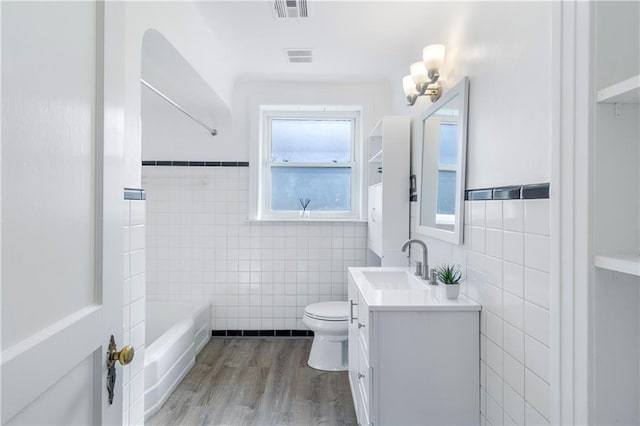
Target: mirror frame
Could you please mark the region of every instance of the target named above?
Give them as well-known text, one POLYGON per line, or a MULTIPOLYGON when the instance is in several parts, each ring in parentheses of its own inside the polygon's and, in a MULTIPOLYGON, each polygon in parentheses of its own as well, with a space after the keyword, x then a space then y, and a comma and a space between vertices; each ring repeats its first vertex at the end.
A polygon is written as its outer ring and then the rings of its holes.
POLYGON ((418 233, 454 244, 459 245, 463 244, 464 216, 464 200, 466 176, 466 159, 469 100, 469 78, 465 77, 456 84, 420 116, 421 133, 420 148, 420 161, 419 170, 416 174, 418 178, 417 217, 416 229, 418 233), (423 161, 425 130, 424 122, 457 95, 461 96, 461 105, 462 113, 460 118, 461 124, 458 136, 456 167, 459 172, 456 176, 456 192, 455 223, 453 232, 421 224, 423 161))

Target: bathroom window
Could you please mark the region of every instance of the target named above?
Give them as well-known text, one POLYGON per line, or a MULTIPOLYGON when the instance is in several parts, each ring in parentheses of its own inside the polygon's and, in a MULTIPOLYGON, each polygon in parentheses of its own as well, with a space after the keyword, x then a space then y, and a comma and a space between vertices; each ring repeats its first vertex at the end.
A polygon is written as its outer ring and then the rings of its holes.
POLYGON ((360 112, 356 110, 329 110, 325 109, 295 110, 270 109, 264 108, 262 112, 262 125, 257 219, 345 219, 360 219, 360 170, 357 159, 360 155, 360 112), (301 213, 306 205, 306 213, 301 213))

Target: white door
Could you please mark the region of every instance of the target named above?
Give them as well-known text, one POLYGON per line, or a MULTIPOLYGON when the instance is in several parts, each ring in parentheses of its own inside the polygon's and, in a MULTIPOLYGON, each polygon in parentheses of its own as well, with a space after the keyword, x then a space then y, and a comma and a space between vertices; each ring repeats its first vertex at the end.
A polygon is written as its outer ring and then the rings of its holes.
POLYGON ((123 187, 122 183, 123 69, 123 17, 122 4, 94 2, 1 2, 2 73, 2 158, 1 257, 2 295, 1 424, 78 425, 122 423, 121 366, 117 366, 116 395, 112 405, 107 402, 106 358, 109 339, 113 333, 119 346, 122 342, 122 273, 123 187))

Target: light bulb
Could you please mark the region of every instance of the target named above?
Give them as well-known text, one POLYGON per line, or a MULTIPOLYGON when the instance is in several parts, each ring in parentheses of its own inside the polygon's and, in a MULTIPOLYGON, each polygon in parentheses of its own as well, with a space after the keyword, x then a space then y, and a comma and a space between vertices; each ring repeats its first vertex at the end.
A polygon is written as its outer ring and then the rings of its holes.
POLYGON ((428 80, 427 70, 423 61, 413 63, 410 67, 410 73, 414 83, 416 85, 422 84, 428 80))
POLYGON ((404 92, 407 97, 413 95, 417 94, 416 86, 413 80, 411 75, 408 75, 403 78, 403 86, 404 92))
POLYGON ((445 46, 441 44, 435 44, 427 46, 423 49, 423 59, 424 65, 427 70, 439 70, 444 60, 445 52, 445 46))

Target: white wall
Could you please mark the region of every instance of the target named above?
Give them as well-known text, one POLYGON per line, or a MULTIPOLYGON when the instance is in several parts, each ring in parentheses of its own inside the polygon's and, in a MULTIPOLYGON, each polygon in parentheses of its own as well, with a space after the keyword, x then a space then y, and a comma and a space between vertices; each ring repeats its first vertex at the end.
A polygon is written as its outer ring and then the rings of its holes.
POLYGON ((142 89, 142 138, 144 142, 142 149, 142 160, 149 160, 238 161, 233 149, 228 149, 233 143, 230 112, 221 108, 213 114, 218 118, 211 123, 218 132, 217 136, 212 136, 206 129, 198 125, 191 119, 148 88, 143 85, 142 89))
POLYGON ((144 34, 149 29, 155 29, 169 41, 203 78, 225 103, 230 103, 233 81, 233 71, 225 64, 224 41, 215 38, 194 4, 187 2, 125 2, 125 94, 125 187, 140 188, 141 176, 141 92, 140 85, 142 56, 141 51, 144 34))
POLYGON ((224 147, 224 150, 231 150, 240 162, 250 159, 250 145, 257 142, 259 121, 259 105, 333 105, 362 106, 363 110, 362 118, 363 136, 366 137, 380 119, 390 113, 390 92, 389 85, 385 82, 356 83, 352 82, 321 82, 262 80, 239 80, 235 87, 232 105, 234 144, 230 147, 224 147))
POLYGON ((469 133, 467 157, 467 189, 474 189, 510 185, 549 182, 550 175, 551 53, 551 4, 547 2, 478 2, 474 3, 461 3, 460 14, 448 27, 440 40, 422 39, 416 34, 415 56, 407 57, 392 80, 393 114, 413 116, 412 170, 417 170, 419 154, 417 143, 420 139, 421 129, 418 117, 431 103, 424 96, 412 107, 407 107, 400 80, 408 73, 408 66, 421 57, 421 49, 424 45, 439 42, 446 44, 447 51, 442 72, 446 80, 445 90, 465 76, 470 76, 469 133))
MULTIPOLYGON (((430 265, 454 262, 463 266, 467 278, 462 292, 483 305, 481 320, 481 408, 483 424, 541 424, 550 422, 550 387, 549 234, 549 200, 511 200, 507 201, 474 201, 465 203, 464 245, 456 246, 429 238, 416 232, 416 203, 412 203, 411 236, 425 241, 429 247, 430 265)), ((441 41, 448 48, 442 73, 446 79, 445 90, 465 76, 470 76, 470 90, 466 189, 475 189, 550 182, 551 98, 551 6, 549 2, 464 3, 458 18, 440 40, 420 40, 421 44, 416 44, 415 57, 406 59, 406 67, 419 58, 422 45, 441 41)), ((422 98, 412 107, 407 107, 401 88, 401 77, 408 72, 400 68, 395 79, 397 89, 392 91, 394 113, 412 115, 412 171, 419 170, 421 131, 420 116, 431 103, 422 98)), ((411 258, 419 259, 421 255, 416 249, 411 258)))

